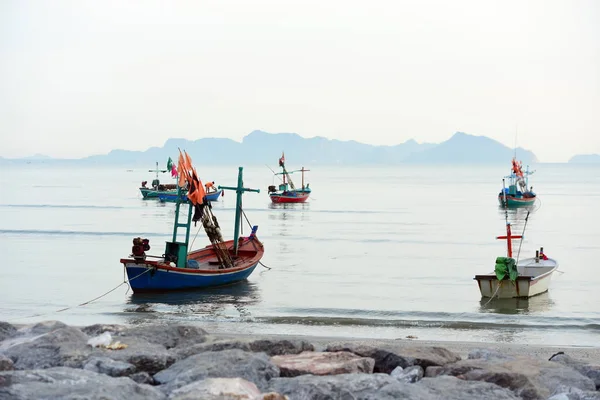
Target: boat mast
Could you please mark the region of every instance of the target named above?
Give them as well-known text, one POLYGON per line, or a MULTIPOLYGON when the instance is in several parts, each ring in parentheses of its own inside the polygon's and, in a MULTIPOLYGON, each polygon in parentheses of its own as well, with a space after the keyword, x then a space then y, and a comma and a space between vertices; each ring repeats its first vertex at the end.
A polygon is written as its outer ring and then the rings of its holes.
POLYGON ((245 192, 253 192, 260 193, 260 189, 251 189, 243 187, 243 167, 239 167, 237 187, 218 186, 219 189, 230 190, 235 190, 237 194, 236 197, 236 212, 235 216, 234 237, 234 245, 233 250, 236 257, 238 253, 239 241, 239 235, 241 223, 242 203, 242 194, 245 192))

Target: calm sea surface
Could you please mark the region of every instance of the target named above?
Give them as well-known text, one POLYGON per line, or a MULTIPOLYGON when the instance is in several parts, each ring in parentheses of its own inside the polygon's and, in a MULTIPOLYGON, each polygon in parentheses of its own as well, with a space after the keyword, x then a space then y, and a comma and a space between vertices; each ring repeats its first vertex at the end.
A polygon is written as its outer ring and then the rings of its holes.
MULTIPOLYGON (((223 288, 163 295, 133 295, 125 285, 87 306, 75 307, 108 291, 123 281, 124 271, 118 259, 129 255, 133 236, 149 237, 152 254, 161 254, 171 233, 175 204, 142 199, 138 190, 141 180, 151 181, 154 175, 142 167, 63 167, 38 164, 3 167, 0 178, 0 319, 17 324, 53 319, 76 325, 99 323, 141 323, 161 320, 196 323, 213 332, 298 334, 386 338, 403 338, 410 334, 424 340, 488 341, 593 346, 600 346, 600 166, 538 165, 530 181, 539 197, 538 207, 529 217, 521 257, 531 257, 539 246, 559 261, 561 273, 554 273, 549 292, 528 300, 482 300, 473 276, 493 271, 495 257, 505 255, 505 242, 494 239, 505 232, 504 215, 495 198, 501 187, 501 177, 509 172, 509 162, 506 166, 486 167, 431 166, 351 167, 312 166, 306 178, 314 192, 307 204, 273 206, 265 190, 273 181, 272 173, 263 165, 244 169, 246 187, 261 188, 261 193, 244 194, 244 208, 252 223, 259 225, 258 234, 266 249, 263 261, 271 270, 259 266, 247 282, 223 288)), ((228 241, 233 235, 234 193, 228 192, 213 207, 228 241)), ((236 185, 237 167, 197 166, 202 178, 224 185, 236 185)), ((526 211, 508 213, 517 233, 522 232, 526 211)), ((202 229, 195 239, 194 248, 209 244, 202 229)))

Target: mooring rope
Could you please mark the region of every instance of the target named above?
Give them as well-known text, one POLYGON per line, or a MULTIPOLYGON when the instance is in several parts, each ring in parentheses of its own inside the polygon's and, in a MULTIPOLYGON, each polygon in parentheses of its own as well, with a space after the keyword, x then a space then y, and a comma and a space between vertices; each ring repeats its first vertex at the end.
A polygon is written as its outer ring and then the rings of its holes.
POLYGON ((483 307, 486 307, 493 299, 497 294, 502 284, 502 281, 498 280, 498 283, 497 288, 495 292, 490 298, 484 305, 483 307))
POLYGON ((16 318, 6 321, 8 322, 35 317, 48 315, 65 311, 74 308, 87 305, 109 294, 125 284, 127 284, 131 281, 143 275, 152 270, 152 268, 148 268, 143 272, 130 279, 125 279, 120 284, 99 296, 96 297, 90 300, 77 305, 68 307, 51 312, 47 313, 36 314, 28 316, 16 318))

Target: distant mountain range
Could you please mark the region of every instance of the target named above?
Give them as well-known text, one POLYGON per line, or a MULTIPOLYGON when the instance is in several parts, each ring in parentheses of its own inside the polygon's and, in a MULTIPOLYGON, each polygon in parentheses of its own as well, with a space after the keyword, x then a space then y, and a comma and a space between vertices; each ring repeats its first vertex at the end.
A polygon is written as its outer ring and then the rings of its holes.
POLYGON ((600 154, 589 154, 585 155, 576 155, 571 158, 568 162, 568 163, 579 164, 600 164, 600 154))
MULTIPOLYGON (((144 151, 114 150, 104 155, 96 155, 68 162, 107 164, 152 164, 158 160, 161 164, 169 157, 176 158, 179 148, 187 151, 198 164, 274 164, 284 150, 288 162, 293 165, 332 164, 356 165, 413 163, 424 164, 482 164, 509 163, 513 156, 515 150, 487 137, 470 135, 460 132, 455 133, 451 138, 439 144, 421 143, 411 140, 395 146, 377 146, 351 141, 332 140, 322 137, 304 138, 294 133, 283 133, 271 134, 263 131, 255 130, 243 138, 241 143, 230 139, 204 138, 192 141, 185 139, 168 139, 162 147, 152 147, 144 151)), ((536 156, 530 151, 518 147, 516 156, 526 164, 537 162, 536 156)), ((37 155, 18 161, 41 162, 68 161, 37 155)), ((17 161, 4 159, 4 161, 17 161)))

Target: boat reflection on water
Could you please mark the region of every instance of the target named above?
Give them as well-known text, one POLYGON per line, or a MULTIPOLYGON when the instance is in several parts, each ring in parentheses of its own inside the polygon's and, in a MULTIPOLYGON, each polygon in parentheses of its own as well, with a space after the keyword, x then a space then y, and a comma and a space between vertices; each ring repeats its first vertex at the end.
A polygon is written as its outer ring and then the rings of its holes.
POLYGON ((495 298, 491 299, 487 298, 482 298, 480 301, 480 312, 485 313, 495 313, 508 315, 521 314, 535 314, 548 311, 552 308, 554 304, 553 300, 549 296, 549 291, 530 298, 505 298, 501 299, 495 298))
POLYGON ((219 317, 234 318, 246 317, 250 316, 250 307, 260 302, 260 293, 256 284, 248 281, 242 281, 231 285, 192 290, 185 290, 169 292, 151 293, 137 293, 131 294, 126 304, 123 316, 132 324, 148 322, 157 322, 161 320, 169 320, 180 319, 180 322, 199 320, 212 320, 219 317))

